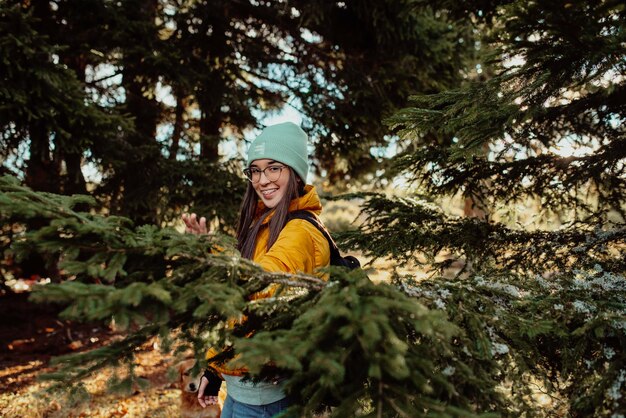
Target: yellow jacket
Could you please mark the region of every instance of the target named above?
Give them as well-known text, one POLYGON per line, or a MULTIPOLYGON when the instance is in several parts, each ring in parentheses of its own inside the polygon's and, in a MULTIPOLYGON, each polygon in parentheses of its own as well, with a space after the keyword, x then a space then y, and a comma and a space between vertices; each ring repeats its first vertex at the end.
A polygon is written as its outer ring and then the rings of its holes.
MULTIPOLYGON (((320 231, 308 221, 301 219, 295 219, 288 222, 283 229, 273 246, 267 252, 267 242, 269 238, 269 229, 266 225, 274 214, 270 214, 264 221, 264 225, 258 234, 253 261, 261 265, 266 271, 273 272, 303 273, 314 274, 316 269, 329 265, 330 253, 328 242, 320 231)), ((322 212, 321 202, 313 186, 307 185, 303 196, 292 200, 288 211, 306 210, 318 215, 322 212)), ((259 207, 257 211, 259 215, 265 210, 263 203, 259 201, 259 207)))
MULTIPOLYGON (((269 237, 269 229, 267 225, 273 214, 272 212, 265 220, 258 234, 253 257, 253 261, 261 265, 266 271, 273 272, 301 273, 314 274, 318 268, 328 266, 330 262, 330 250, 328 242, 324 236, 314 225, 303 219, 294 219, 288 222, 280 233, 276 241, 268 252, 267 245, 269 237)), ((320 200, 313 185, 307 185, 303 196, 293 200, 289 207, 289 211, 306 210, 318 215, 323 211, 320 200)), ((221 373, 236 375, 240 375, 246 372, 246 368, 230 369, 215 363, 211 366, 221 373)), ((276 287, 272 286, 267 291, 258 293, 252 296, 252 299, 267 298, 274 294, 276 287)), ((206 357, 210 359, 219 353, 212 347, 207 353, 206 357)), ((265 210, 264 204, 259 202, 257 216, 261 215, 265 210)))

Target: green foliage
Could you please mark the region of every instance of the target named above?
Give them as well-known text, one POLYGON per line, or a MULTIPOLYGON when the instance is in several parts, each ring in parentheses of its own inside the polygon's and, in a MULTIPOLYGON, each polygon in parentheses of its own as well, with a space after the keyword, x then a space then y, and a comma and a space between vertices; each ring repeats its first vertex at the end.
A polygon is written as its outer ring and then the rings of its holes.
MULTIPOLYGON (((188 183, 172 183, 171 171, 201 172, 205 165, 170 167, 167 161, 183 157, 196 162, 200 159, 217 163, 222 130, 240 133, 258 125, 259 111, 276 109, 303 83, 311 84, 313 75, 302 72, 297 57, 305 57, 318 47, 301 38, 300 29, 303 21, 281 6, 274 8, 276 16, 266 14, 266 6, 225 1, 209 5, 205 2, 176 3, 168 2, 112 2, 91 0, 87 2, 54 2, 35 4, 12 1, 3 3, 0 10, 2 34, 0 38, 2 84, 0 88, 3 171, 25 175, 28 184, 38 190, 72 193, 88 191, 81 169, 82 158, 88 158, 102 179, 94 192, 110 210, 142 223, 165 220, 158 215, 171 209, 163 191, 186 190, 188 183), (164 105, 155 100, 158 80, 172 91, 176 106, 164 105), (173 129, 170 139, 156 132, 173 129), (298 79, 296 85, 288 86, 286 80, 298 79), (101 76, 100 71, 113 71, 111 76, 101 76), (201 149, 200 158, 194 149, 198 144, 201 149), (64 174, 61 168, 64 164, 69 172, 64 174), (22 152, 29 147, 30 155, 22 152)), ((321 90, 313 96, 322 103, 331 92, 321 90)), ((329 79, 339 73, 339 66, 333 64, 329 79)), ((210 212, 232 213, 216 206, 210 212)), ((195 188, 206 188, 208 183, 195 182, 195 188)), ((372 119, 380 131, 380 116, 372 119)), ((220 219, 223 225, 232 226, 231 220, 220 219)), ((313 67, 320 67, 318 60, 313 59, 313 67)), ((183 206, 194 203, 184 200, 183 206)), ((327 121, 315 121, 322 126, 327 121)))
MULTIPOLYGON (((391 411, 411 411, 429 407, 437 401, 431 394, 444 392, 451 388, 439 373, 433 374, 436 362, 444 362, 450 351, 450 338, 460 332, 439 313, 427 310, 421 305, 403 296, 395 287, 387 285, 373 285, 361 270, 350 273, 335 271, 334 278, 302 311, 288 329, 259 331, 254 338, 235 340, 235 348, 242 353, 241 362, 250 365, 252 373, 263 375, 263 366, 269 364, 292 377, 289 381, 288 390, 294 394, 302 406, 296 410, 301 415, 324 404, 337 405, 337 415, 355 410, 355 400, 359 397, 372 400, 377 404, 376 408, 391 411), (387 393, 380 393, 382 387, 387 393)), ((259 301, 270 305, 275 301, 259 301)))
MULTIPOLYGON (((404 296, 392 285, 373 285, 361 271, 332 270, 333 281, 327 282, 315 277, 266 273, 233 250, 232 239, 218 235, 199 237, 147 226, 135 227, 123 218, 105 217, 72 210, 77 198, 33 192, 18 185, 14 179, 6 177, 1 181, 3 222, 16 222, 35 217, 47 219, 49 226, 33 231, 24 231, 11 249, 18 255, 25 250, 24 242, 30 242, 40 250, 61 254, 61 274, 72 274, 70 281, 38 287, 32 295, 33 300, 59 303, 65 306, 62 317, 74 320, 112 319, 117 327, 129 333, 124 339, 92 351, 56 359, 59 370, 48 376, 61 386, 73 386, 80 393, 80 381, 105 366, 128 364, 128 377, 114 387, 127 390, 133 379, 132 361, 134 350, 153 337, 164 338, 165 347, 192 347, 200 358, 210 345, 228 347, 233 341, 241 361, 249 363, 261 378, 269 373, 261 366, 272 360, 275 368, 290 378, 289 388, 304 401, 300 413, 308 414, 319 407, 321 402, 341 402, 336 414, 342 414, 373 401, 371 408, 386 413, 432 409, 446 416, 456 416, 455 410, 471 410, 471 402, 455 392, 441 372, 441 367, 451 356, 451 339, 460 332, 442 313, 434 312, 404 296), (248 297, 272 284, 284 287, 274 298, 252 301, 248 297), (85 250, 98 257, 97 263, 75 261, 85 250), (230 319, 244 317, 248 320, 233 327, 224 326, 230 319), (442 395, 450 399, 449 407, 439 402, 442 395), (25 214, 21 209, 31 205, 31 211, 25 214), (251 338, 243 338, 253 330, 257 333, 251 338)), ((232 357, 232 350, 226 350, 220 358, 225 361, 232 357)))
MULTIPOLYGON (((86 145, 99 141, 106 143, 115 141, 121 130, 131 131, 132 127, 127 118, 99 103, 84 92, 84 85, 74 72, 58 61, 58 56, 63 54, 65 46, 57 44, 45 33, 41 32, 41 22, 32 11, 25 10, 21 5, 4 2, 0 6, 0 71, 2 75, 0 89, 0 153, 3 165, 11 157, 17 159, 18 167, 23 164, 24 150, 19 147, 25 141, 38 141, 32 130, 43 129, 53 136, 57 152, 80 153, 86 145)), ((47 175, 53 179, 59 174, 51 170, 47 175)), ((31 158, 32 165, 38 162, 37 158, 31 158)), ((31 155, 36 147, 30 144, 31 155)), ((44 146, 48 151, 48 137, 44 146)), ((50 157, 36 155, 44 160, 50 157)))
MULTIPOLYGON (((467 363, 482 377, 479 381, 494 379, 509 391, 515 409, 520 413, 529 413, 537 408, 531 397, 540 395, 535 385, 554 398, 551 407, 553 411, 568 409, 573 416, 607 416, 624 410, 624 367, 626 360, 623 355, 626 332, 626 282, 624 276, 608 272, 597 265, 592 269, 566 271, 547 280, 539 276, 525 276, 497 273, 460 280, 441 277, 417 284, 408 277, 396 277, 396 283, 409 295, 415 297, 427 306, 447 312, 449 319, 465 332, 457 342, 465 354, 475 360, 467 363), (491 357, 498 359, 496 364, 477 360, 491 357)), ((466 378, 455 382, 458 388, 470 383, 466 378)))
POLYGON ((443 270, 458 258, 464 259, 466 264, 472 263, 475 269, 488 268, 541 273, 552 270, 579 267, 590 268, 599 263, 614 271, 623 271, 626 267, 624 258, 618 256, 626 244, 626 227, 606 225, 599 220, 593 223, 574 222, 554 231, 544 230, 530 231, 493 222, 482 222, 474 218, 450 216, 423 198, 390 198, 372 193, 362 206, 366 221, 361 225, 361 233, 343 234, 342 242, 345 246, 360 249, 367 255, 377 258, 388 256, 402 262, 425 263, 443 270), (451 255, 440 262, 434 258, 446 252, 451 255))
POLYGON ((315 144, 315 163, 337 186, 372 173, 380 157, 372 153, 371 147, 385 148, 389 139, 381 119, 406 104, 410 92, 436 92, 459 83, 459 70, 472 55, 470 25, 450 19, 445 10, 418 8, 404 0, 335 3, 323 1, 289 1, 289 5, 225 0, 180 2, 159 0, 114 2, 103 0, 32 2, 9 0, 0 5, 0 71, 3 75, 0 93, 1 170, 23 177, 31 189, 69 194, 90 192, 111 213, 131 218, 136 223, 153 224, 171 220, 172 214, 190 207, 207 210, 225 230, 233 226, 233 195, 224 200, 215 198, 227 179, 240 190, 232 170, 218 167, 226 156, 220 146, 224 140, 244 149, 243 134, 260 127, 267 114, 289 104, 303 113, 303 124, 315 144), (81 169, 89 162, 88 179, 81 169))
POLYGON ((416 7, 413 1, 397 0, 362 0, 349 2, 302 2, 302 17, 308 29, 321 39, 313 43, 320 48, 330 44, 334 49, 328 66, 318 66, 314 63, 320 59, 328 62, 330 57, 323 57, 316 51, 301 58, 300 71, 313 75, 307 79, 323 79, 324 83, 317 82, 305 89, 301 88, 295 94, 302 102, 304 112, 311 120, 311 127, 320 138, 316 143, 315 156, 321 169, 326 171, 326 178, 334 185, 346 182, 358 182, 363 175, 373 173, 382 159, 372 148, 388 146, 388 133, 379 122, 381 118, 389 116, 406 103, 411 92, 434 93, 459 85, 462 73, 475 57, 474 36, 469 22, 452 19, 447 10, 436 5, 429 7, 416 7))
POLYGON ((356 231, 345 237, 344 244, 362 249, 367 255, 398 260, 403 268, 416 264, 441 274, 418 280, 416 274, 396 272, 395 284, 430 308, 442 310, 463 333, 455 340, 458 358, 465 360, 476 379, 454 379, 459 367, 448 370, 455 388, 468 396, 475 384, 498 388, 474 402, 478 410, 492 409, 510 416, 624 416, 626 406, 623 394, 626 374, 624 326, 626 298, 624 252, 626 247, 624 137, 624 5, 619 2, 504 2, 444 2, 452 16, 471 18, 481 30, 489 55, 482 64, 487 76, 470 77, 463 86, 431 95, 415 95, 407 108, 386 119, 389 126, 401 136, 406 149, 396 160, 395 168, 409 179, 418 193, 407 199, 374 195, 363 205, 365 223, 360 234, 356 231), (535 201, 540 211, 550 210, 560 216, 560 227, 546 227, 537 216, 534 222, 512 225, 494 221, 492 214, 497 203, 513 212, 527 201, 535 201), (463 196, 466 217, 454 217, 432 203, 444 196, 463 196), (559 151, 571 147, 570 155, 559 151))
MULTIPOLYGON (((208 345, 231 345, 242 355, 233 364, 247 363, 256 379, 280 374, 288 377, 288 388, 299 401, 292 409, 299 414, 310 414, 323 405, 334 405, 333 416, 380 414, 387 416, 469 416, 490 411, 509 416, 535 413, 536 383, 556 397, 566 397, 577 414, 601 414, 623 408, 620 397, 626 290, 624 277, 597 266, 564 274, 550 280, 495 271, 465 280, 440 278, 418 283, 409 276, 396 276, 394 283, 373 285, 361 271, 332 270, 333 281, 327 283, 317 278, 266 273, 236 254, 229 239, 215 235, 200 238, 150 226, 134 228, 128 220, 73 211, 80 198, 32 192, 6 176, 2 181, 1 207, 5 222, 25 221, 30 217, 46 217, 51 226, 25 232, 12 248, 18 255, 26 241, 40 244, 39 250, 63 253, 62 272, 76 277, 63 283, 45 285, 35 291, 32 299, 64 304, 63 318, 78 320, 113 319, 117 328, 128 330, 128 337, 100 349, 56 359, 59 370, 46 377, 81 394, 80 381, 103 367, 127 364, 128 376, 114 380, 111 389, 122 390, 141 384, 132 376, 133 351, 155 336, 163 339, 164 348, 192 346, 201 358, 208 345), (250 301, 247 297, 273 283, 289 286, 273 298, 250 301), (95 269, 94 263, 73 261, 85 248, 101 256, 95 269), (235 327, 224 327, 228 320, 245 316, 249 319, 235 327), (252 338, 242 338, 254 329, 256 333, 252 338)), ((234 353, 227 349, 220 357, 226 362, 234 353)))
POLYGON ((238 219, 238 211, 240 204, 240 197, 244 195, 247 183, 240 170, 241 165, 239 160, 231 160, 225 163, 209 163, 201 161, 184 161, 168 162, 166 181, 160 196, 162 201, 158 205, 165 208, 160 215, 162 220, 171 220, 177 218, 180 214, 182 207, 189 213, 196 213, 200 216, 204 216, 209 220, 217 221, 219 230, 224 231, 233 231, 238 219))
MULTIPOLYGON (((215 27, 231 21, 247 22, 229 32, 231 45, 245 45, 250 67, 232 58, 224 37, 187 55, 189 65, 160 67, 184 100, 195 86, 222 87, 226 75, 255 91, 253 79, 264 79, 273 86, 250 102, 274 106, 282 95, 294 94, 320 126, 312 130, 323 135, 316 152, 322 166, 337 164, 333 175, 346 168, 330 152, 356 151, 346 158, 353 173, 372 162, 370 150, 384 132, 373 117, 388 114, 413 91, 412 105, 386 119, 403 150, 395 166, 419 191, 409 198, 363 194, 363 227, 341 235, 344 248, 357 249, 374 258, 388 258, 397 264, 392 283, 374 285, 359 271, 331 270, 330 281, 303 275, 269 274, 238 255, 231 238, 218 234, 198 238, 116 216, 107 217, 84 211, 94 200, 32 192, 8 177, 0 180, 0 203, 3 245, 18 259, 37 251, 58 262, 58 282, 39 287, 32 298, 63 304, 66 319, 112 319, 128 336, 106 347, 58 359, 58 371, 48 377, 81 395, 81 381, 104 366, 125 364, 129 374, 112 382, 125 390, 133 386, 133 352, 152 338, 159 337, 165 350, 193 348, 201 368, 208 346, 225 348, 216 360, 251 366, 251 379, 284 376, 296 402, 291 411, 306 417, 328 404, 331 416, 601 416, 617 418, 626 414, 626 306, 624 114, 624 6, 616 0, 597 2, 443 2, 435 8, 427 2, 294 2, 297 17, 281 4, 281 13, 269 20, 264 4, 251 3, 236 12, 221 1, 215 27), (510 225, 493 221, 491 210, 496 203, 515 204, 530 198, 563 216, 561 227, 543 230, 540 224, 510 225), (484 219, 452 217, 432 203, 442 196, 459 194, 485 211, 484 219), (478 38, 487 52, 483 76, 461 67, 472 53, 459 46, 461 36, 466 45, 478 38), (251 295, 275 284, 280 289, 272 299, 251 300, 251 295), (438 273, 424 279, 410 269, 416 264, 438 273), (579 149, 573 155, 560 155, 556 151, 569 145, 579 149), (289 53, 271 41, 288 39, 289 53), (264 42, 246 38, 252 33, 264 34, 264 42), (220 60, 206 61, 215 52, 220 60)), ((172 176, 162 183, 163 219, 174 219, 178 208, 192 206, 220 219, 222 229, 229 230, 229 203, 212 204, 243 186, 233 167, 211 163, 199 174, 194 165, 158 159, 156 172, 172 176)), ((153 21, 128 29, 140 33, 150 53, 121 48, 126 64, 135 64, 133 86, 150 95, 156 75, 132 57, 163 58, 155 50, 182 58, 156 41, 153 21)), ((176 24, 174 40, 188 46, 209 32, 176 24)), ((115 199, 116 175, 105 179, 99 197, 120 213, 124 206, 115 199)), ((233 106, 227 117, 242 121, 250 115, 234 104, 242 97, 217 90, 233 106)), ((200 2, 176 10, 172 22, 206 11, 200 2)), ((216 103, 200 93, 195 99, 205 113, 216 103)), ((206 125, 201 125, 197 138, 210 139, 206 125)), ((104 157, 113 173, 120 167, 104 157)), ((3 45, 17 45, 3 36, 3 45)))
POLYGON ((476 196, 488 207, 499 201, 510 204, 526 197, 537 197, 547 207, 560 208, 567 206, 578 208, 580 217, 599 216, 616 210, 624 219, 623 192, 626 188, 624 177, 624 91, 624 7, 620 1, 601 2, 590 5, 585 2, 526 3, 508 2, 498 9, 501 16, 490 29, 487 39, 494 47, 488 62, 495 73, 493 77, 469 81, 465 86, 432 95, 419 95, 412 98, 412 105, 386 120, 392 129, 412 139, 414 148, 398 161, 399 169, 411 171, 416 180, 431 193, 452 195, 460 191, 466 196, 476 196), (582 153, 574 155, 559 155, 558 149, 570 147, 579 148, 582 153), (585 193, 591 193, 595 199, 586 199, 585 193))
MULTIPOLYGON (((0 22, 2 33, 11 35, 0 38, 4 58, 1 60, 2 86, 0 90, 0 100, 3 105, 1 114, 3 137, 9 134, 17 135, 21 132, 12 131, 5 124, 11 121, 19 121, 43 119, 52 123, 60 124, 61 115, 68 113, 68 108, 83 98, 79 83, 71 72, 52 62, 47 57, 59 52, 59 48, 51 45, 48 38, 38 33, 33 26, 37 22, 31 14, 24 14, 20 7, 3 4, 0 14, 0 22), (33 62, 38 62, 39 66, 32 66, 33 62)), ((18 122, 17 131, 23 126, 18 122)), ((54 127, 62 131, 62 127, 58 125, 54 127)))

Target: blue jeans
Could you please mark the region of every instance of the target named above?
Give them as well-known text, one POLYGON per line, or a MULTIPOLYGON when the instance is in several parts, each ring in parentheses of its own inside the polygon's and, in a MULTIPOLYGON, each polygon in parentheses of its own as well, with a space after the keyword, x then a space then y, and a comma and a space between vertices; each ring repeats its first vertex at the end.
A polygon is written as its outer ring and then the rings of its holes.
POLYGON ((286 409, 290 406, 289 398, 288 397, 272 403, 264 405, 251 405, 234 400, 231 396, 227 396, 221 414, 221 418, 270 418, 275 416, 286 409))

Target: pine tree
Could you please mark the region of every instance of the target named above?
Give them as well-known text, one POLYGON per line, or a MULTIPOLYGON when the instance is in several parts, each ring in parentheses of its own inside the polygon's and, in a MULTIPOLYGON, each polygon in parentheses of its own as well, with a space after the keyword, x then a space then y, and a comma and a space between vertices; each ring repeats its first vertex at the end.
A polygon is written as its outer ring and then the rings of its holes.
POLYGON ((239 257, 228 237, 218 234, 199 238, 148 225, 137 227, 124 217, 104 216, 77 210, 79 204, 94 204, 93 200, 32 192, 6 176, 0 182, 0 220, 17 227, 2 232, 12 240, 11 250, 18 258, 34 250, 58 254, 61 271, 73 280, 41 287, 32 297, 64 304, 67 319, 110 319, 129 331, 126 338, 109 346, 58 360, 59 371, 50 377, 79 393, 81 381, 102 366, 126 363, 130 377, 114 384, 123 389, 141 383, 132 376, 134 349, 152 337, 161 337, 166 349, 193 347, 202 368, 204 351, 209 345, 224 347, 223 361, 237 352, 256 378, 279 373, 288 376, 288 388, 296 399, 295 414, 309 416, 322 405, 333 405, 332 416, 618 416, 626 414, 626 312, 624 188, 624 7, 616 1, 542 4, 512 1, 500 3, 448 3, 449 16, 467 19, 488 32, 482 44, 492 55, 483 65, 488 77, 468 77, 463 87, 413 98, 412 105, 387 120, 390 129, 401 136, 407 149, 396 159, 396 168, 415 183, 408 196, 365 195, 362 230, 348 232, 341 241, 345 248, 360 249, 373 258, 388 257, 398 264, 391 283, 373 284, 362 271, 332 270, 329 282, 310 276, 269 274, 239 257), (437 205, 443 196, 466 196, 485 210, 484 219, 455 217, 437 205), (545 211, 525 224, 506 221, 506 216, 516 219, 518 208, 535 199, 545 211), (272 283, 285 286, 275 298, 252 302, 246 297, 272 283), (560 156, 554 149, 567 141, 586 146, 582 155, 560 156), (435 268, 433 276, 422 280, 413 270, 417 264, 435 268), (40 230, 18 228, 32 218, 48 220, 40 230), (235 327, 224 326, 229 319, 245 316, 249 319, 235 327), (551 227, 539 222, 546 212, 558 223, 551 227))
POLYGON ((94 143, 112 141, 117 137, 119 130, 130 130, 130 122, 111 109, 101 105, 85 94, 83 82, 72 69, 60 61, 79 61, 84 51, 76 47, 75 55, 70 58, 60 43, 50 37, 50 33, 57 34, 65 32, 57 27, 54 20, 40 4, 34 5, 32 10, 24 10, 21 5, 4 2, 0 5, 0 42, 2 54, 1 67, 0 106, 1 154, 3 170, 23 177, 28 185, 38 190, 69 193, 85 192, 80 169, 80 159, 85 148, 94 143))
POLYGON ((303 2, 300 8, 306 28, 316 37, 312 40, 318 48, 300 58, 300 71, 311 75, 305 79, 322 79, 326 83, 307 84, 294 94, 302 101, 304 114, 308 116, 316 140, 315 157, 319 170, 330 185, 365 184, 371 182, 384 159, 379 152, 389 145, 388 130, 379 122, 406 104, 408 96, 413 93, 433 93, 458 86, 464 68, 474 60, 474 34, 468 21, 451 16, 448 10, 438 5, 418 5, 411 1, 397 0, 360 0, 344 2, 303 2), (314 63, 322 59, 328 65, 317 67, 314 63))
POLYGON ((405 1, 329 3, 323 1, 289 2, 189 1, 111 2, 106 0, 35 2, 10 1, 2 5, 4 52, 13 51, 20 43, 36 47, 16 52, 18 60, 4 54, 3 102, 2 135, 7 139, 2 151, 8 159, 2 166, 9 170, 25 146, 31 148, 28 168, 20 167, 14 175, 27 171, 27 183, 37 190, 71 193, 87 191, 81 168, 88 161, 100 179, 87 187, 107 211, 146 224, 168 221, 174 204, 208 210, 226 228, 231 221, 223 216, 236 208, 237 204, 212 206, 197 200, 169 200, 169 196, 184 191, 186 196, 214 196, 223 184, 212 180, 227 178, 231 183, 240 167, 232 163, 223 164, 218 146, 226 139, 240 143, 244 132, 259 127, 260 117, 290 101, 304 113, 304 124, 316 144, 316 164, 335 184, 371 173, 380 157, 371 153, 371 147, 384 147, 388 139, 380 119, 406 103, 408 91, 434 92, 458 82, 458 67, 472 51, 456 42, 460 33, 468 32, 434 10, 422 11, 405 1), (31 104, 16 99, 29 96, 28 83, 50 89, 40 101, 33 90, 31 104), (51 101, 63 95, 62 84, 79 100, 51 101), (75 115, 85 113, 81 101, 88 101, 90 114, 76 121, 75 115), (175 104, 162 100, 162 94, 170 88, 175 104), (363 36, 345 36, 345 28, 363 32, 363 36), (74 80, 57 83, 58 72, 74 80), (28 23, 30 32, 19 30, 22 21, 28 23), (44 116, 54 108, 53 119, 44 116))
MULTIPOLYGON (((626 289, 624 252, 626 237, 624 209, 626 193, 625 159, 624 30, 626 18, 623 4, 617 1, 544 3, 515 1, 492 4, 473 3, 449 4, 453 14, 467 15, 490 30, 485 40, 490 53, 485 65, 493 76, 470 78, 463 87, 431 95, 415 95, 410 106, 387 120, 389 127, 406 141, 406 151, 396 159, 396 169, 411 176, 416 193, 408 198, 371 197, 363 209, 367 215, 363 236, 352 235, 347 242, 376 257, 390 256, 402 265, 425 262, 442 273, 422 282, 413 274, 396 274, 395 282, 406 293, 432 308, 446 310, 448 319, 464 331, 457 341, 457 358, 465 360, 476 375, 497 385, 501 404, 475 401, 476 411, 494 411, 504 415, 622 416, 626 410, 625 304, 626 289), (433 205, 443 197, 462 196, 472 200, 484 210, 484 219, 455 217, 433 205), (548 404, 540 408, 535 401, 539 390, 552 398, 548 404), (540 209, 532 218, 520 213, 532 203, 540 209), (449 267, 462 265, 460 272, 450 279, 449 267), (575 151, 563 156, 559 150, 569 147, 575 151)), ((458 367, 449 370, 456 389, 468 394, 468 382, 457 378, 458 367)))

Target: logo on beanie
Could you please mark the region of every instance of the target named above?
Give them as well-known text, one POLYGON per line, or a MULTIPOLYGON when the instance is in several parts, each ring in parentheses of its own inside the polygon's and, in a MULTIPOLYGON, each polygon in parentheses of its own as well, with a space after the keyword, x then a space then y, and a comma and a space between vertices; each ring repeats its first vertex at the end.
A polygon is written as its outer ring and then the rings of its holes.
POLYGON ((257 154, 264 154, 265 152, 265 144, 263 141, 262 143, 256 144, 254 147, 254 153, 257 154))

